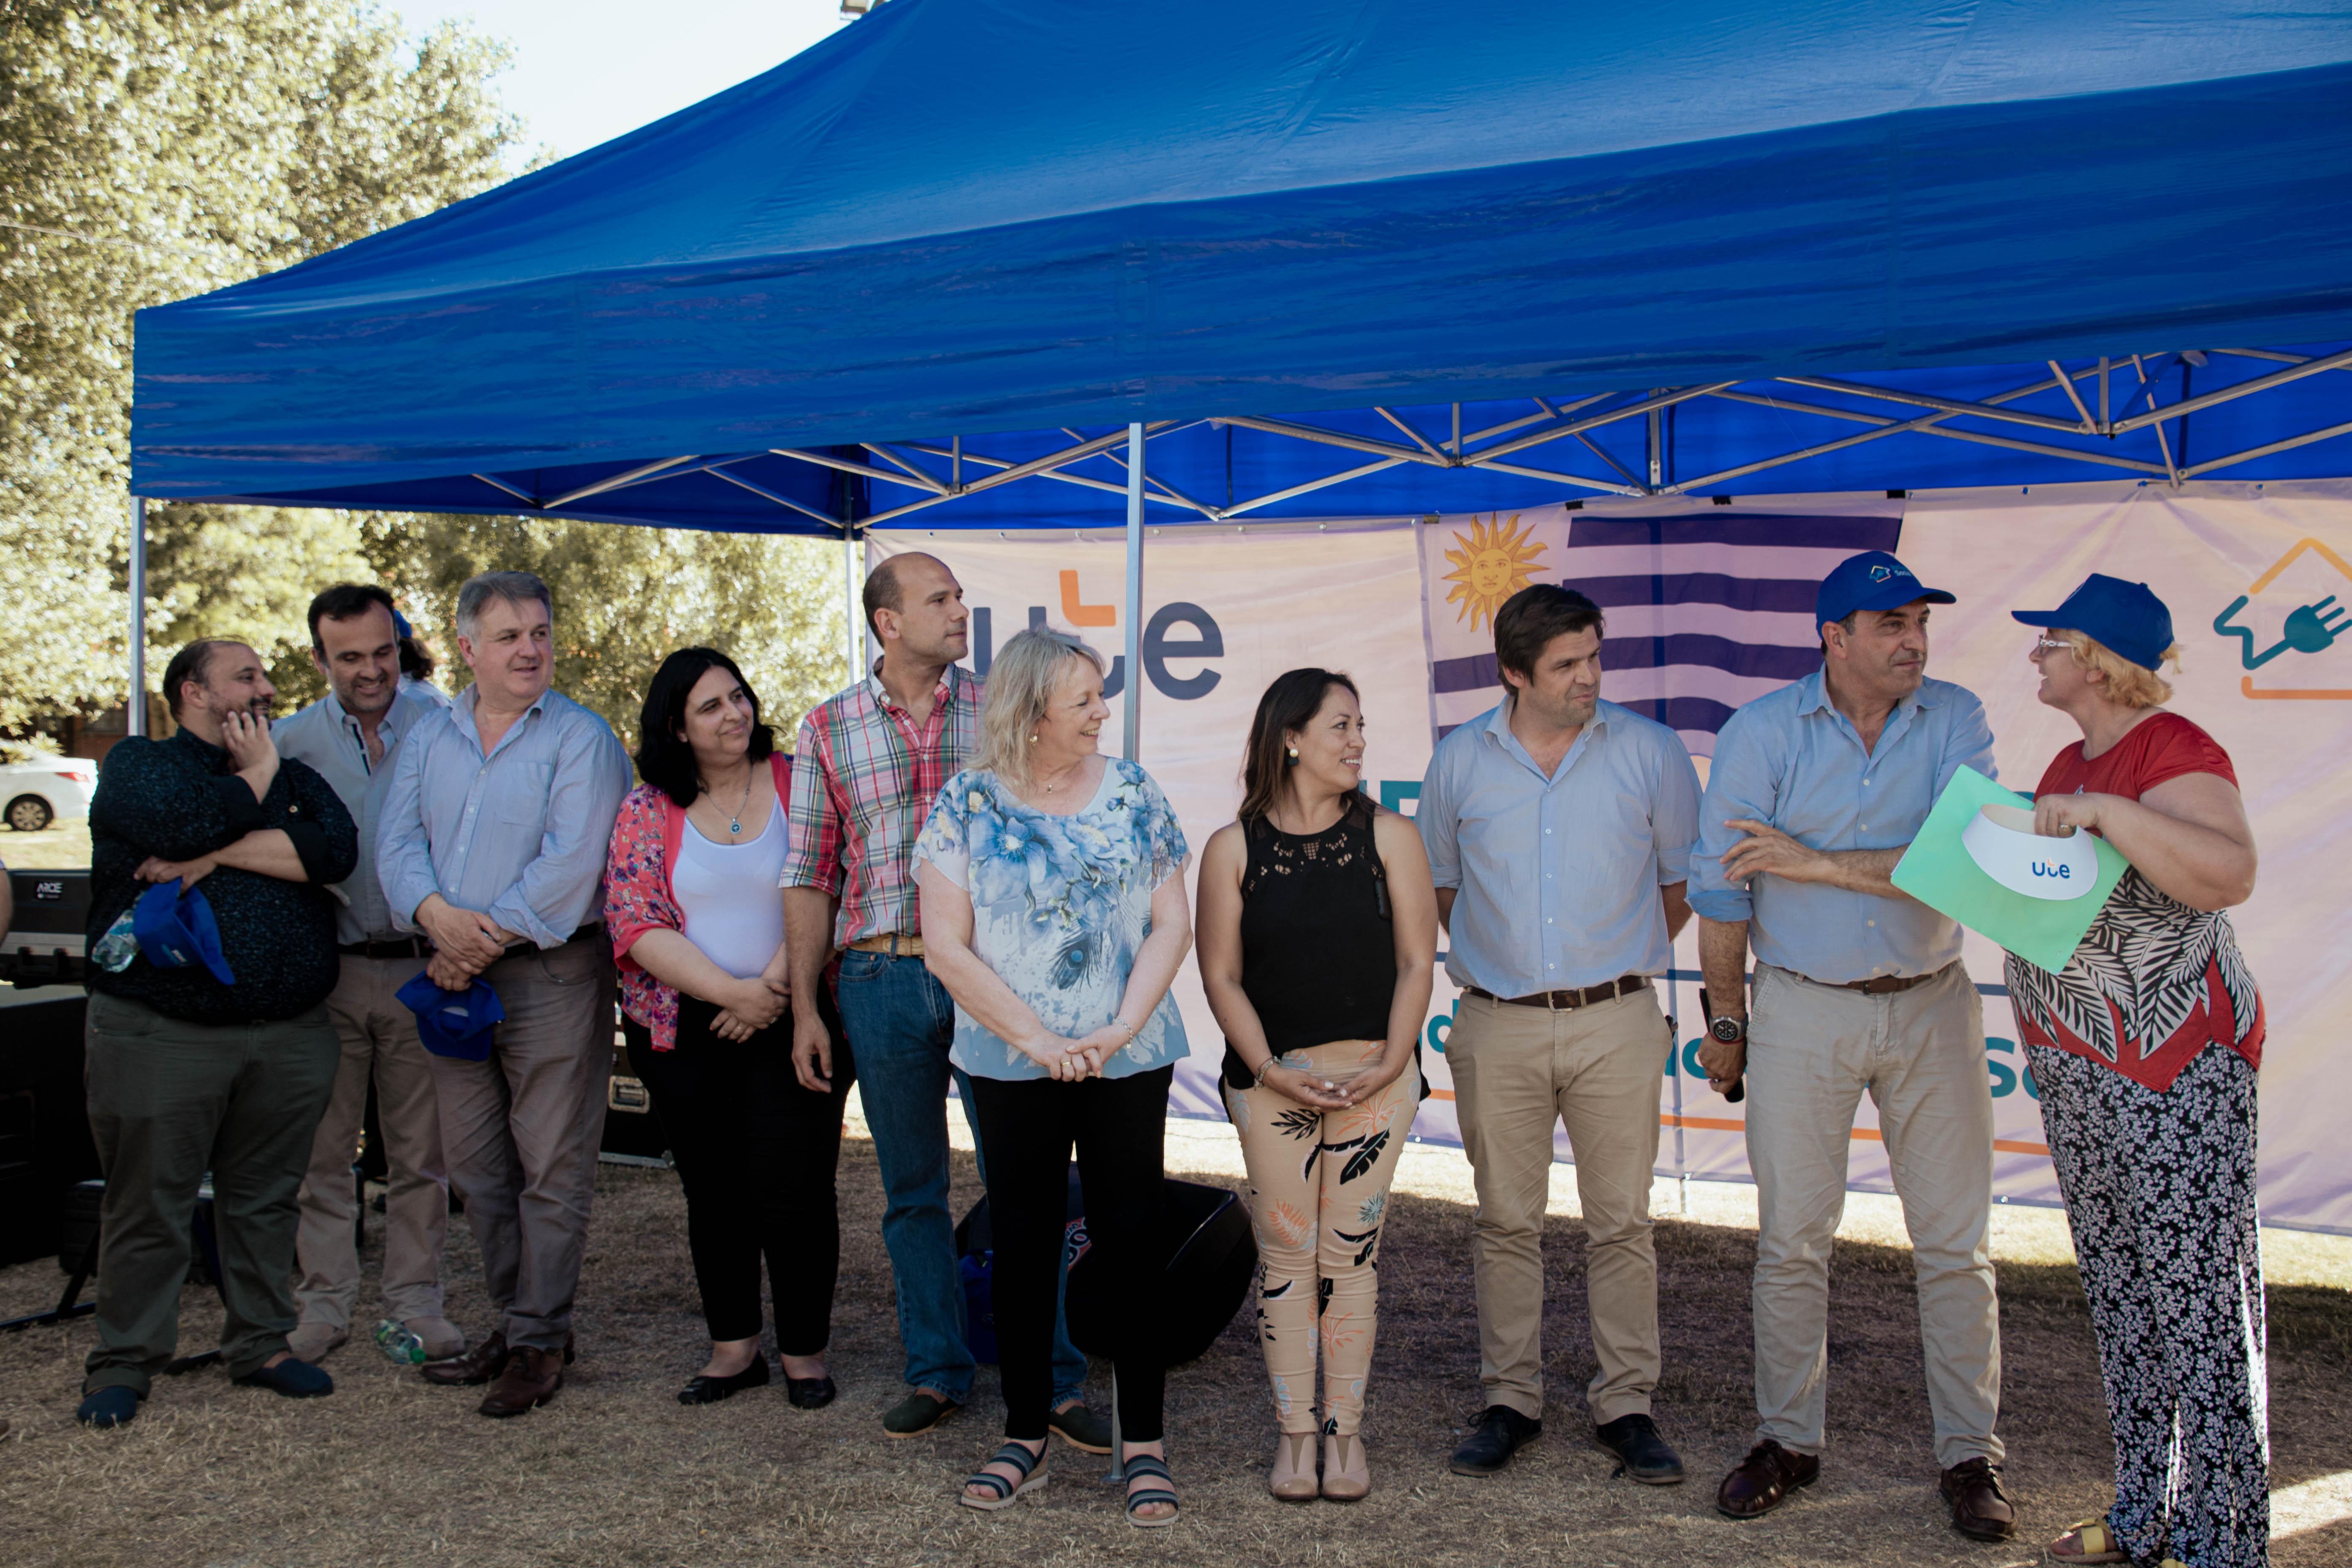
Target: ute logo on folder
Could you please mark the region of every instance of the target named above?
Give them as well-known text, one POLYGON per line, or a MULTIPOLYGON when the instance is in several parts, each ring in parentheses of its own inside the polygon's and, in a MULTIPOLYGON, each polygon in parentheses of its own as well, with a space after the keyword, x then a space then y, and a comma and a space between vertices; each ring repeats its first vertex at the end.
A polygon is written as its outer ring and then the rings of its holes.
POLYGON ((2019 956, 2052 973, 2063 969, 2129 864, 2097 837, 2078 831, 2062 838, 2033 833, 2032 802, 1966 766, 1956 772, 1890 879, 1898 889, 2019 956))

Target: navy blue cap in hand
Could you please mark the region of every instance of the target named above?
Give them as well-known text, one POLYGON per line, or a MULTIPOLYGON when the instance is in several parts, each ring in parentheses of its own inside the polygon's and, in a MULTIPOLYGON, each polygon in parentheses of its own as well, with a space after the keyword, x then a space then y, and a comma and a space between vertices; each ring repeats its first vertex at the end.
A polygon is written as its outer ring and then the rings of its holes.
POLYGON ((2137 584, 2094 573, 2055 611, 2011 611, 2014 619, 2028 626, 2080 631, 2134 664, 2154 672, 2175 640, 2168 607, 2143 583, 2137 584))
POLYGON ((1858 611, 1891 610, 1921 600, 1933 604, 1956 604, 1956 597, 1948 592, 1926 588, 1895 555, 1881 550, 1859 553, 1840 563, 1822 582, 1817 596, 1815 625, 1842 620, 1858 611))
POLYGON ((446 1058, 475 1061, 487 1060, 493 1042, 493 1026, 505 1019, 503 1005, 493 988, 477 978, 464 992, 446 991, 422 972, 395 991, 395 997, 416 1016, 421 1043, 428 1052, 446 1058))
POLYGON ((132 931, 142 953, 157 968, 174 968, 203 964, 222 985, 233 985, 236 981, 223 953, 216 921, 204 893, 194 885, 184 889, 176 881, 155 884, 141 895, 134 907, 132 931))

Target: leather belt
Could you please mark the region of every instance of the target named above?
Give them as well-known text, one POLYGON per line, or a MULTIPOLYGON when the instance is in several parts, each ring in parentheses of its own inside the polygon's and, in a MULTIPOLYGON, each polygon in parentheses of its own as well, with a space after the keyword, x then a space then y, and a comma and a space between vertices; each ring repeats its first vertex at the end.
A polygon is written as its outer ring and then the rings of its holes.
POLYGON ((846 944, 849 951, 882 953, 897 956, 920 957, 924 955, 924 945, 921 936, 893 931, 862 938, 846 944))
POLYGON ((337 945, 340 954, 378 960, 427 958, 433 950, 421 935, 387 939, 375 939, 337 945))
POLYGON ((1940 969, 1929 973, 1909 977, 1887 975, 1841 983, 1817 981, 1809 976, 1800 976, 1809 983, 1832 988, 1848 989, 1874 996, 1901 993, 1937 978, 1944 971, 1940 969))
POLYGON ((1501 997, 1476 986, 1464 986, 1465 992, 1470 995, 1506 1005, 1547 1008, 1553 1011, 1576 1009, 1649 989, 1650 980, 1642 975, 1629 974, 1613 981, 1586 988, 1550 991, 1516 997, 1501 997))

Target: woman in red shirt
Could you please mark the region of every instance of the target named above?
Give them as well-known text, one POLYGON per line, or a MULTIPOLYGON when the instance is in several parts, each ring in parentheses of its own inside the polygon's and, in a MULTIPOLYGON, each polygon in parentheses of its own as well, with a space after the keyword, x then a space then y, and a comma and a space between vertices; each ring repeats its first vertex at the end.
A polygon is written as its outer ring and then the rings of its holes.
POLYGON ((2257 863, 2252 836, 2228 754, 2200 726, 2162 708, 2172 693, 2156 669, 2177 654, 2168 611, 2147 587, 2094 574, 2054 612, 2014 612, 2019 622, 2049 628, 2030 656, 2041 672, 2040 700, 2074 717, 2084 737, 2052 761, 2035 795, 2037 833, 2097 832, 2132 863, 2065 967, 2053 974, 2011 954, 2005 975, 2024 1039, 2097 1338, 2116 1458, 2116 1501, 2105 1517, 2079 1523, 2049 1547, 2061 1563, 2180 1562, 2200 1568, 2251 1568, 2266 1563, 2269 1531, 2263 1300, 2256 1201, 2256 1076, 2264 1028, 2262 1003, 2225 911, 2252 895, 2257 863))

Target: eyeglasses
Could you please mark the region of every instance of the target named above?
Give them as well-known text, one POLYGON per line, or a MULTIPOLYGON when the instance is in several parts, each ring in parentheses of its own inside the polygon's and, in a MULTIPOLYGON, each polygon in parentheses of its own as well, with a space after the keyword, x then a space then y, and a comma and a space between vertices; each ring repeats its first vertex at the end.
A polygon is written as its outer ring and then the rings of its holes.
POLYGON ((2042 637, 2036 639, 2032 651, 2033 657, 2040 658, 2054 652, 2072 652, 2072 644, 2065 639, 2042 637))

